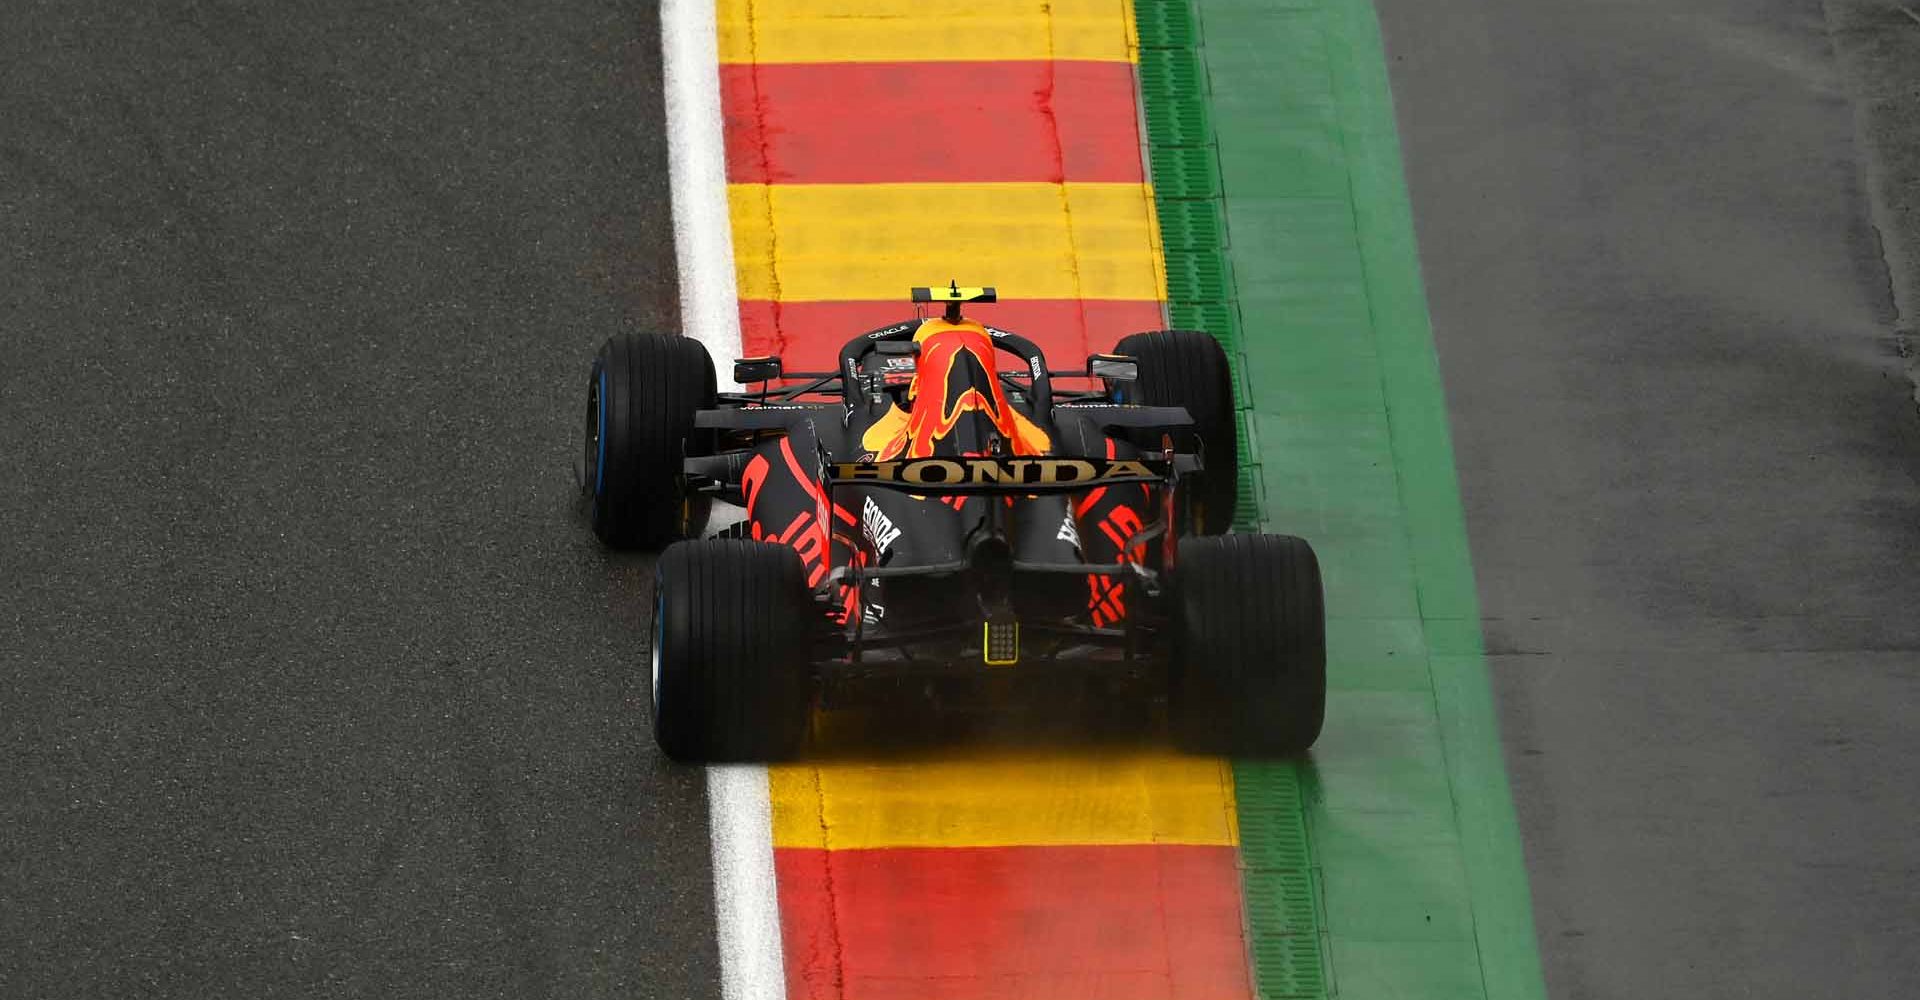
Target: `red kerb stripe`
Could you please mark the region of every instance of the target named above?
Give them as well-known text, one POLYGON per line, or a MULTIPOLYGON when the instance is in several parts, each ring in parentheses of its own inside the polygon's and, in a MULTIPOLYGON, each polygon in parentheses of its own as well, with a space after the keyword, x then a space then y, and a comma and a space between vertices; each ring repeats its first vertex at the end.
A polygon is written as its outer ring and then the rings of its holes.
POLYGON ((1231 847, 1142 845, 1106 846, 845 850, 779 849, 776 853, 790 1000, 997 1000, 1244 1000, 1250 994, 1241 935, 1239 880, 1231 847))
MULTIPOLYGON (((847 301, 780 303, 762 300, 740 301, 744 355, 751 356, 774 354, 783 356, 785 367, 792 370, 831 370, 840 345, 860 333, 914 317, 904 289, 900 301, 847 301)), ((1111 350, 1120 337, 1130 333, 1158 329, 1164 325, 1159 302, 1139 300, 1018 300, 968 307, 968 315, 984 323, 1018 332, 1035 341, 1048 355, 1048 362, 1056 368, 1079 368, 1089 353, 1111 350)))
POLYGON ((1087 181, 1137 183, 1143 180, 1132 65, 1124 62, 1037 62, 730 64, 720 66, 729 180, 735 183, 793 183, 1087 181))

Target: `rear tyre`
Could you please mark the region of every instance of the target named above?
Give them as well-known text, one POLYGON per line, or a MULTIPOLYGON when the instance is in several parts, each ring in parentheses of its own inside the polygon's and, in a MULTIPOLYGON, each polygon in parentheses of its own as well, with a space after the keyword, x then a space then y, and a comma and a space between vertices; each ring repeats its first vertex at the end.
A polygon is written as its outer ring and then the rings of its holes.
MULTIPOLYGON (((1173 442, 1179 451, 1201 451, 1205 469, 1183 486, 1188 534, 1220 534, 1228 530, 1234 520, 1238 498, 1238 427, 1231 372, 1224 349, 1214 338, 1204 332, 1172 330, 1137 333, 1120 339, 1114 351, 1137 359, 1138 379, 1127 402, 1153 406, 1184 406, 1195 421, 1192 429, 1176 431, 1173 442)), ((1133 443, 1149 451, 1159 451, 1162 445, 1156 433, 1151 440, 1137 440, 1133 443)))
POLYGON ((655 739, 667 756, 682 762, 780 761, 799 753, 808 729, 812 689, 808 658, 816 619, 800 558, 792 548, 772 543, 730 539, 680 542, 667 548, 656 566, 656 602, 651 651, 651 713, 655 739))
POLYGON ((1326 693, 1326 640, 1322 585, 1316 555, 1305 540, 1283 535, 1230 535, 1183 540, 1173 580, 1174 646, 1170 668, 1169 719, 1175 744, 1193 752, 1282 757, 1303 752, 1317 740, 1324 720, 1326 693))
POLYGON ((687 495, 681 465, 683 456, 711 451, 703 439, 711 433, 696 431, 693 420, 697 411, 714 406, 717 381, 709 354, 698 341, 673 335, 644 334, 612 336, 602 347, 594 363, 588 387, 583 488, 590 501, 590 521, 596 535, 609 547, 620 549, 656 549, 678 539, 697 535, 705 524, 709 501, 704 495, 687 495))

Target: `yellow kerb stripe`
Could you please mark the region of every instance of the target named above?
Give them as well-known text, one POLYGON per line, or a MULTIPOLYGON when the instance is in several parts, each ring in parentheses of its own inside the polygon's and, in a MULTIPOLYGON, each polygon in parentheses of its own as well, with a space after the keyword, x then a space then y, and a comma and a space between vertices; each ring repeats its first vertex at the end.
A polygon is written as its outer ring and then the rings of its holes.
POLYGON ((770 770, 775 845, 779 847, 849 849, 892 847, 961 847, 1164 844, 1236 846, 1231 771, 1223 760, 1167 754, 1146 754, 1114 757, 1065 753, 1040 756, 928 762, 777 766, 770 770))
POLYGON ((739 297, 749 300, 798 301, 904 299, 910 287, 949 277, 996 285, 1001 299, 1165 299, 1165 277, 1150 189, 1144 185, 1091 183, 970 184, 732 185, 729 190, 739 297))
POLYGON ((856 4, 840 0, 718 0, 719 55, 722 62, 796 63, 813 62, 1066 60, 1136 61, 1138 48, 1130 0, 864 0, 856 4))

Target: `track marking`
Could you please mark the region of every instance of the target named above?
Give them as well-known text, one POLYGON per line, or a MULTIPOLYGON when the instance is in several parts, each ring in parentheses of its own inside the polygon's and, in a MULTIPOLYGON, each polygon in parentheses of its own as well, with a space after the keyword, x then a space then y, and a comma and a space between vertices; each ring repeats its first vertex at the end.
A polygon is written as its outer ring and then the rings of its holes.
POLYGON ((772 827, 767 770, 762 765, 710 766, 708 780, 717 940, 721 969, 721 995, 727 1000, 780 1000, 785 997, 785 979, 771 831, 772 827))
POLYGON ((1116 0, 866 0, 854 6, 841 0, 721 0, 718 13, 721 54, 727 62, 806 63, 1063 60, 1132 61, 1138 51, 1130 5, 1116 0))
POLYGON ((919 183, 1076 182, 1143 183, 1144 175, 1136 123, 1134 65, 1123 62, 1034 62, 738 63, 721 66, 729 180, 733 183, 919 183), (848 95, 862 95, 858 113, 847 113, 848 95))
POLYGON ((1142 845, 1235 846, 1230 775, 1222 760, 1157 751, 1132 752, 1051 750, 1046 752, 990 751, 973 756, 897 761, 818 762, 769 768, 776 848, 859 850, 882 848, 1089 848, 1142 845))
MULTIPOLYGON (((713 357, 723 385, 730 385, 731 360, 740 355, 741 336, 728 204, 719 87, 717 32, 713 0, 662 0, 661 24, 669 167, 683 333, 700 341, 713 357)), ((767 771, 761 766, 709 767, 707 774, 717 943, 720 962, 721 994, 726 1000, 783 1000, 785 989, 767 771)))
POLYGON ((1139 183, 1002 183, 732 184, 730 188, 738 287, 744 299, 793 302, 896 299, 930 273, 945 278, 958 262, 999 275, 1000 295, 1021 299, 1161 300, 1165 294, 1165 267, 1158 252, 1152 189, 1139 183))
POLYGON ((663 0, 661 11, 664 87, 672 214, 678 270, 683 333, 700 341, 712 354, 723 385, 732 386, 730 371, 741 344, 721 113, 717 33, 713 0, 663 0))

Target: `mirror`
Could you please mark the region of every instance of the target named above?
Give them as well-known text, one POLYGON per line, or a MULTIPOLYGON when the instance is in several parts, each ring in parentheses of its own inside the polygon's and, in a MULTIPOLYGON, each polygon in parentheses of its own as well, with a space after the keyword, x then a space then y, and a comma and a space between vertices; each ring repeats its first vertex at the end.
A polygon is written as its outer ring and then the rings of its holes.
POLYGON ((1133 382, 1137 380, 1137 361, 1133 357, 1113 354, 1095 354, 1088 357, 1087 370, 1090 377, 1099 378, 1109 382, 1133 382))
POLYGON ((778 356, 759 357, 738 359, 734 362, 733 381, 739 384, 769 381, 780 377, 782 373, 782 362, 778 356))

